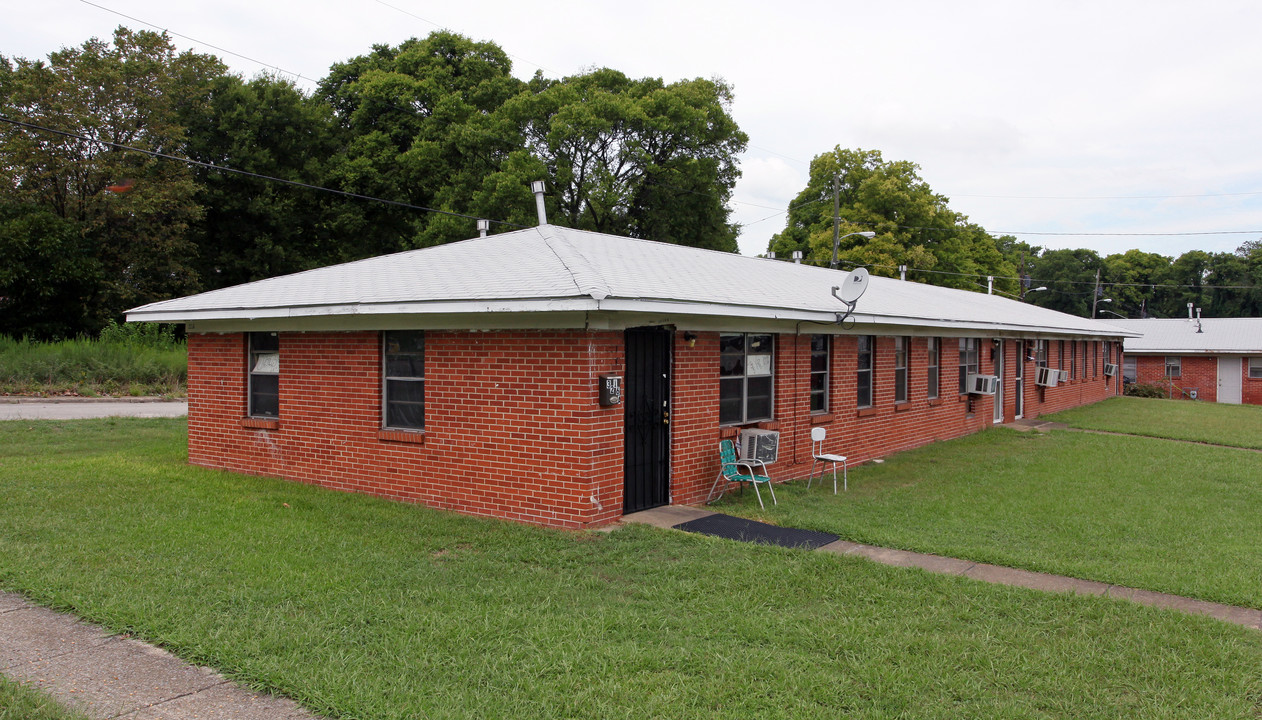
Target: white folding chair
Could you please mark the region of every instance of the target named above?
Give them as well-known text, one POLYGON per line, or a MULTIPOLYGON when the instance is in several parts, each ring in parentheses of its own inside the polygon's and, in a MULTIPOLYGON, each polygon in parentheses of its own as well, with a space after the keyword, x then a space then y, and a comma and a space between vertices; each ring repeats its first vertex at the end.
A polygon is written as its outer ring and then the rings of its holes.
POLYGON ((815 475, 815 468, 818 463, 820 467, 820 477, 822 482, 823 474, 823 469, 826 464, 832 464, 834 494, 837 494, 836 475, 836 466, 839 462, 843 469, 843 486, 848 492, 848 474, 847 457, 823 452, 823 446, 826 436, 826 430, 822 427, 813 427, 811 431, 812 449, 812 456, 813 460, 811 474, 808 480, 807 490, 809 490, 815 475))

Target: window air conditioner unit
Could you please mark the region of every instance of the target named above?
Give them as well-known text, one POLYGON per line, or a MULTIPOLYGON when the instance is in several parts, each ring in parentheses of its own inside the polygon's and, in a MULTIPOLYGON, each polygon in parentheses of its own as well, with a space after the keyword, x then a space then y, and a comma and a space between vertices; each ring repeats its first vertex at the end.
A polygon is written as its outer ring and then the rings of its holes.
POLYGON ((1070 380, 1070 374, 1068 370, 1062 369, 1058 371, 1059 375, 1059 382, 1062 384, 1068 383, 1070 380))
POLYGON ((1108 377, 1112 377, 1116 376, 1118 368, 1117 364, 1107 363, 1104 366, 1104 375, 1108 377))
POLYGON ((1058 384, 1060 376, 1059 371, 1055 369, 1047 367, 1038 367, 1035 379, 1036 385, 1044 387, 1054 387, 1058 384))
POLYGON ((749 429, 740 431, 739 441, 741 458, 761 461, 765 463, 773 463, 777 461, 780 432, 776 431, 756 429, 749 429))
POLYGON ((969 374, 967 377, 967 389, 970 394, 995 395, 998 383, 998 377, 993 375, 969 374))

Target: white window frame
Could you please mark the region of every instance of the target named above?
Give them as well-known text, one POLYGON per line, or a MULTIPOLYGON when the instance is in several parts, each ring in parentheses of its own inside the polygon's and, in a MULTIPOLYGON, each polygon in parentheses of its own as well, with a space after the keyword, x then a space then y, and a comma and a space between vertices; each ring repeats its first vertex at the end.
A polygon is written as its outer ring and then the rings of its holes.
POLYGON ((425 405, 425 331, 415 330, 401 330, 399 331, 382 331, 381 336, 381 418, 382 428, 388 430, 423 431, 425 427, 424 409, 425 405), (390 356, 420 356, 420 374, 390 375, 390 356), (391 404, 412 405, 420 404, 420 423, 391 422, 391 404), (400 352, 390 353, 391 335, 404 335, 419 336, 420 351, 400 352), (391 397, 390 388, 392 383, 406 383, 410 385, 420 384, 421 402, 391 397))
POLYGON ((876 336, 862 335, 856 337, 856 407, 860 409, 869 408, 875 406, 875 391, 874 374, 876 359, 876 336), (863 396, 866 389, 867 403, 863 403, 863 396), (864 348, 865 343, 867 347, 866 352, 864 348))
POLYGON ((737 425, 770 420, 774 418, 775 406, 775 335, 770 333, 720 333, 720 362, 719 367, 720 399, 723 393, 722 389, 725 382, 730 386, 739 378, 741 391, 740 395, 741 415, 739 419, 725 419, 720 416, 720 425, 737 425), (751 416, 749 409, 749 378, 763 378, 770 377, 770 387, 768 397, 768 411, 766 416, 751 416), (742 372, 738 374, 723 375, 723 355, 736 355, 732 353, 722 353, 723 337, 742 336, 741 362, 742 372), (750 353, 751 338, 764 338, 769 338, 769 349, 765 352, 750 353), (751 372, 751 357, 761 358, 766 357, 766 372, 751 372))
POLYGON ((935 399, 939 396, 940 388, 940 357, 941 339, 937 337, 929 337, 927 341, 927 391, 926 395, 928 399, 935 399))
POLYGON ((895 336, 895 403, 906 403, 909 399, 909 375, 911 338, 907 336, 895 336))
POLYGON ((273 332, 248 332, 247 337, 247 416, 252 418, 269 419, 278 419, 280 415, 279 388, 280 355, 278 334, 273 332), (275 378, 276 388, 276 412, 269 413, 256 407, 256 383, 264 377, 275 378), (265 338, 275 338, 274 342, 269 341, 267 345, 275 345, 275 349, 269 347, 261 349, 255 348, 265 338))
POLYGON ((1177 378, 1181 378, 1181 356, 1165 356, 1164 377, 1177 378), (1171 372, 1172 368, 1174 372, 1171 372))
POLYGON ((975 337, 961 337, 959 341, 959 374, 958 383, 959 395, 967 394, 967 374, 980 374, 980 339, 975 337))
POLYGON ((1247 376, 1251 379, 1262 379, 1262 357, 1249 357, 1247 360, 1247 376))
POLYGON ((829 412, 830 404, 830 382, 833 336, 821 334, 810 335, 811 351, 811 363, 809 371, 810 381, 808 387, 809 403, 811 414, 820 414, 829 412), (821 354, 823 361, 823 370, 817 370, 815 361, 821 354), (822 377, 822 389, 816 389, 817 381, 818 377, 822 377), (816 343, 821 341, 824 345, 822 350, 816 349, 816 343))

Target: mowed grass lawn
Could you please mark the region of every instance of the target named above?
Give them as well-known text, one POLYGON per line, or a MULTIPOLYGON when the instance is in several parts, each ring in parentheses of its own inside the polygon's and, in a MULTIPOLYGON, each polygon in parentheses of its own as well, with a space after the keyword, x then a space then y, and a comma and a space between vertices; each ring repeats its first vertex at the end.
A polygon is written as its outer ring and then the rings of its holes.
MULTIPOLYGON (((1149 438, 1062 431, 1030 433, 996 429, 888 457, 884 463, 850 469, 850 491, 836 496, 816 483, 809 492, 798 481, 777 491, 781 504, 762 513, 748 491, 743 498, 730 495, 714 508, 780 524, 829 531, 852 541, 931 553, 1106 582, 1262 609, 1262 453, 1149 438)), ((1075 411, 1069 421, 1091 427, 1107 417, 1110 428, 1122 431, 1139 424, 1160 425, 1152 417, 1189 402, 1122 398, 1075 411)), ((1171 434, 1194 435, 1196 416, 1183 415, 1183 424, 1170 423, 1171 434)), ((1221 423, 1215 413, 1225 407, 1196 404, 1214 426, 1221 423)))
POLYGON ((742 544, 644 527, 627 527, 608 534, 554 531, 462 516, 297 484, 186 466, 183 423, 170 419, 0 423, 0 587, 167 647, 188 660, 208 664, 255 688, 283 692, 320 714, 340 718, 1207 718, 1255 718, 1262 710, 1262 634, 1202 618, 1101 598, 1054 595, 879 565, 855 558, 742 544))
POLYGON ((1221 404, 1178 400, 1129 397, 1117 397, 1096 404, 1058 413, 1047 418, 1077 428, 1127 433, 1249 448, 1262 449, 1262 406, 1221 404))

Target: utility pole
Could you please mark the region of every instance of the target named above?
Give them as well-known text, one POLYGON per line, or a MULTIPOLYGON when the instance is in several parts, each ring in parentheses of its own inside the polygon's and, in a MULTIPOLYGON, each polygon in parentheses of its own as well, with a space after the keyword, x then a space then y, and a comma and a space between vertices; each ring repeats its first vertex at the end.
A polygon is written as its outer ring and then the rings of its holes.
POLYGON ((1019 292, 1019 300, 1024 302, 1028 283, 1025 272, 1025 252, 1021 251, 1021 260, 1019 276, 1020 277, 1019 292))
POLYGON ((1093 292, 1093 298, 1091 319, 1095 319, 1097 315, 1097 307, 1100 294, 1100 286, 1099 282, 1100 276, 1100 271, 1098 267, 1095 276, 1095 282, 1093 292))
POLYGON ((840 221, 839 214, 839 177, 836 171, 833 175, 833 182, 832 186, 833 194, 833 215, 834 225, 833 252, 829 268, 836 269, 838 264, 839 226, 840 221))

